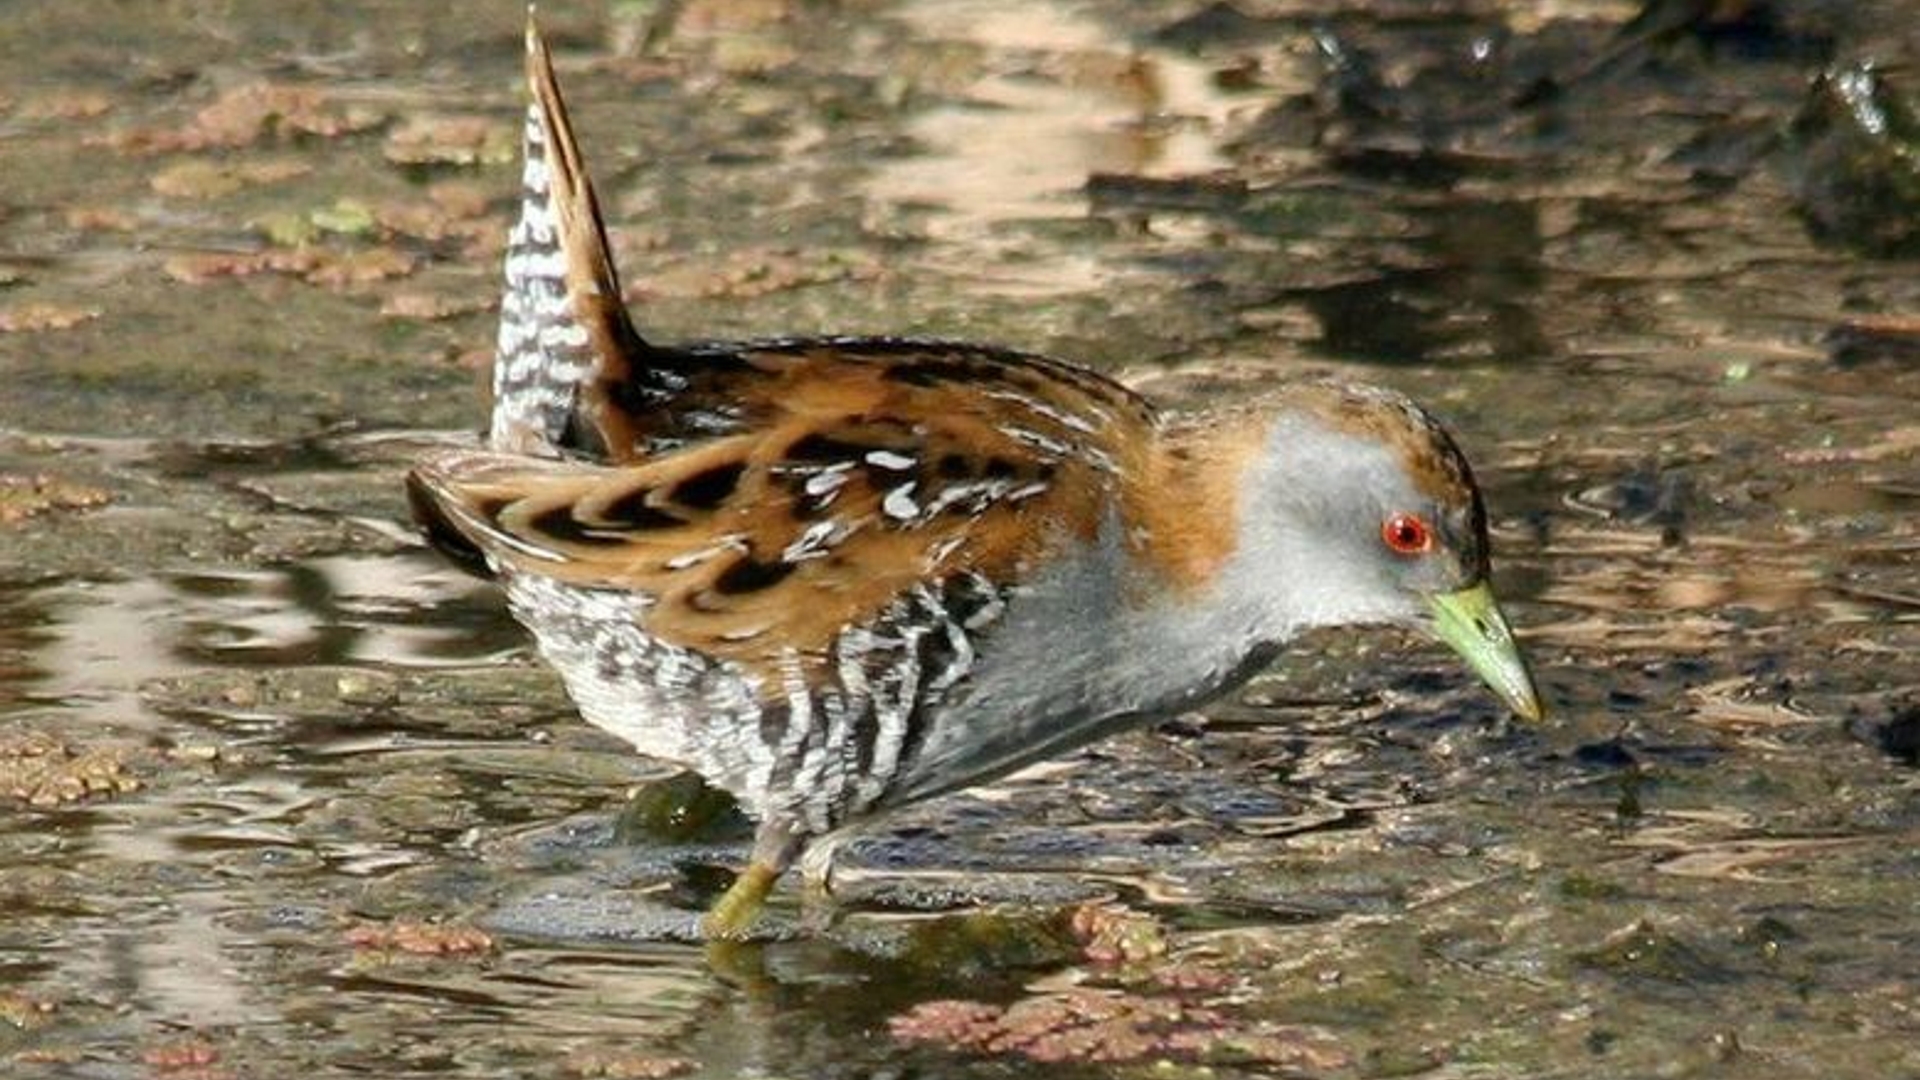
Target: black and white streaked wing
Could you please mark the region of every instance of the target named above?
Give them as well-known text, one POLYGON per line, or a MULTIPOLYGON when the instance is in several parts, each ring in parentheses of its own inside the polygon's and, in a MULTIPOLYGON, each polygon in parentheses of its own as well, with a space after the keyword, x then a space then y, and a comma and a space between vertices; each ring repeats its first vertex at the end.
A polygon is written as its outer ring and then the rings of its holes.
POLYGON ((954 695, 963 694, 980 652, 1004 608, 1004 591, 971 573, 911 590, 869 625, 848 628, 836 640, 824 665, 814 665, 792 650, 765 675, 652 637, 645 628, 650 599, 640 594, 575 586, 532 575, 507 575, 506 586, 514 612, 534 632, 542 654, 566 683, 586 719, 651 756, 694 768, 712 783, 735 794, 754 817, 792 822, 821 834, 887 801, 932 725, 935 713, 954 695))
POLYGON ((774 815, 801 822, 818 834, 886 802, 941 708, 963 693, 1005 605, 1006 591, 979 574, 965 573, 908 590, 869 624, 846 628, 835 641, 828 664, 812 670, 795 664, 763 712, 758 733, 774 751, 762 789, 774 815))

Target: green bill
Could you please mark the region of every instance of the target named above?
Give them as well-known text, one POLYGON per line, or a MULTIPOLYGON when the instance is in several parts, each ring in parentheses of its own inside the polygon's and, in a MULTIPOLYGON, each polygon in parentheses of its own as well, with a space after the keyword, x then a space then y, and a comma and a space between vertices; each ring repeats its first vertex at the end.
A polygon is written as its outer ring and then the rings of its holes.
POLYGON ((1435 595, 1432 599, 1436 635, 1455 650, 1471 668, 1518 717, 1530 722, 1539 722, 1545 714, 1528 667, 1488 584, 1483 583, 1455 592, 1435 595))

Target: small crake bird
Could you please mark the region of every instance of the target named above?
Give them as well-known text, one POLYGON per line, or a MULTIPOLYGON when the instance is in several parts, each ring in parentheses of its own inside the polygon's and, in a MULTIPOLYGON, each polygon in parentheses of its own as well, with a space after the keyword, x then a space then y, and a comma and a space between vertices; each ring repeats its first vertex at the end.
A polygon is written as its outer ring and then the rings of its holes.
POLYGON ((474 571, 493 576, 588 720, 652 756, 687 766, 734 795, 759 824, 750 864, 702 922, 711 938, 744 934, 774 882, 810 843, 888 810, 991 779, 1107 735, 1190 709, 1241 684, 1298 632, 1321 625, 1396 624, 1425 628, 1453 647, 1516 714, 1542 715, 1531 677, 1489 588, 1486 512, 1465 458, 1441 426, 1417 406, 1387 389, 1323 383, 1286 386, 1224 414, 1173 417, 1104 376, 1054 358, 932 339, 830 337, 664 347, 642 339, 630 323, 591 186, 539 32, 528 26, 530 93, 520 218, 510 238, 487 447, 434 452, 408 478, 413 509, 433 544, 474 571))

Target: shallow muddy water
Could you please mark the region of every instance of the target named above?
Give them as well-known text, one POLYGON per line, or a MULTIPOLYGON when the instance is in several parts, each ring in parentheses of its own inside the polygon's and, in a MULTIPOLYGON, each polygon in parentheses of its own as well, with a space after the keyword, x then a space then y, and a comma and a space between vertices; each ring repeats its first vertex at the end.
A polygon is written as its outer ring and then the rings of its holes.
POLYGON ((703 819, 666 773, 581 724, 491 592, 425 553, 408 528, 398 478, 418 448, 477 427, 520 110, 518 5, 16 4, 0 22, 0 764, 0 1075, 26 1077, 957 1077, 1031 1075, 1426 1077, 1920 1077, 1920 279, 1913 4, 1171 3, 723 0, 542 6, 641 328, 662 339, 820 331, 924 333, 991 340, 1086 360, 1170 400, 1223 400, 1265 380, 1331 373, 1399 386, 1451 418, 1477 466, 1495 519, 1498 582, 1556 714, 1541 730, 1515 730, 1447 656, 1401 636, 1317 635, 1231 702, 895 818, 843 852, 837 912, 777 894, 768 941, 708 951, 677 936, 742 852, 737 822, 703 819))

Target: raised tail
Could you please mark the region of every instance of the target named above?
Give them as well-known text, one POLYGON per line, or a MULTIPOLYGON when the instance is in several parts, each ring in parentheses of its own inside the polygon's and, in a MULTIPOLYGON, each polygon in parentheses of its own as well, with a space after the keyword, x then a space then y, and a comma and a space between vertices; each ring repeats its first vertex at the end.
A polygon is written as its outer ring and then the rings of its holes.
POLYGON ((493 401, 488 443, 495 449, 550 457, 568 448, 616 460, 627 456, 634 442, 629 422, 613 401, 647 347, 629 321, 595 197, 552 68, 551 55, 530 14, 526 36, 526 72, 531 98, 526 121, 520 216, 512 232, 505 259, 505 282, 493 375, 493 401))

